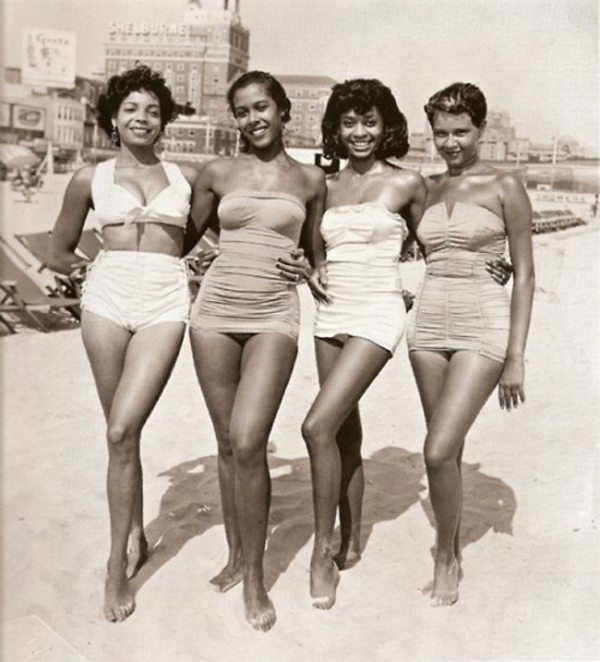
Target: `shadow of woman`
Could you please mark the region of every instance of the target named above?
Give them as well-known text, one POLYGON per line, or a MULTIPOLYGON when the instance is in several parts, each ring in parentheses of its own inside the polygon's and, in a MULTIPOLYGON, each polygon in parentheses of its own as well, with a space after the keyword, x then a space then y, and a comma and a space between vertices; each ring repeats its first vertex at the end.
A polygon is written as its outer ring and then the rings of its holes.
MULTIPOLYGON (((164 565, 174 558, 189 540, 204 533, 214 526, 223 524, 217 468, 217 457, 212 455, 185 462, 158 475, 169 477, 170 484, 162 499, 158 516, 148 524, 145 530, 149 546, 149 558, 132 581, 132 588, 136 593, 164 565)), ((269 466, 272 478, 271 505, 264 565, 266 587, 269 591, 312 537, 314 529, 310 467, 308 457, 289 460, 269 455, 269 466)), ((365 488, 361 534, 361 551, 365 550, 376 523, 396 519, 417 503, 421 503, 429 519, 433 523, 431 508, 425 496, 425 473, 422 455, 396 447, 385 447, 364 460, 365 488)), ((478 472, 480 466, 463 463, 465 498, 461 528, 463 547, 479 539, 490 529, 497 532, 512 533, 512 524, 516 503, 512 489, 500 480, 478 472)))

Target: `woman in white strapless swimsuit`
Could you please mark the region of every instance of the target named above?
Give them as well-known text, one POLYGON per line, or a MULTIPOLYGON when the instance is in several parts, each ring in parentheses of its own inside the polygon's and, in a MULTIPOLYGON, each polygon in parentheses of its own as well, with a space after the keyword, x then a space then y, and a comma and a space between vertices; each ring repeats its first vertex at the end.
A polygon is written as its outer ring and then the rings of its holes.
POLYGON ((348 159, 347 167, 329 179, 326 208, 321 225, 321 237, 315 239, 317 268, 311 278, 311 287, 318 303, 314 330, 317 362, 321 389, 303 424, 302 431, 311 459, 315 516, 315 539, 311 565, 311 593, 315 608, 330 609, 334 603, 340 569, 350 567, 360 559, 360 520, 364 480, 361 455, 362 434, 358 406, 361 397, 393 354, 404 332, 406 315, 399 272, 399 264, 403 243, 410 231, 413 236, 425 202, 426 186, 418 173, 394 166, 384 160, 390 156, 402 157, 408 149, 406 121, 389 89, 376 80, 357 79, 334 86, 323 120, 324 156, 348 159), (335 555, 332 549, 332 537, 338 506, 340 512, 341 546, 335 555))

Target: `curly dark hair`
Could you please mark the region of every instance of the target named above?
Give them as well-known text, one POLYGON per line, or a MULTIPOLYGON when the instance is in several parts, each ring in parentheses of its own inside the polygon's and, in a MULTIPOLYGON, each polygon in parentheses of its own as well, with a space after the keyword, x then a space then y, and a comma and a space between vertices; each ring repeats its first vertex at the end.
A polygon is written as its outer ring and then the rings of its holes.
POLYGON ((485 120, 487 113, 487 105, 485 97, 478 87, 469 83, 454 83, 431 96, 424 109, 430 124, 432 127, 436 112, 444 112, 458 115, 464 113, 469 115, 474 126, 480 128, 485 120))
MULTIPOLYGON (((177 117, 176 106, 170 90, 161 74, 144 65, 138 64, 134 68, 113 76, 109 79, 105 92, 99 96, 97 107, 97 122, 110 138, 113 130, 112 120, 117 113, 123 101, 130 93, 143 90, 154 94, 159 102, 161 118, 161 129, 164 130, 165 126, 177 117)), ((117 139, 116 144, 120 146, 120 139, 117 139)))
MULTIPOLYGON (((258 84, 263 86, 275 103, 279 110, 283 111, 282 118, 283 123, 289 122, 291 118, 291 102, 285 90, 279 81, 268 72, 253 70, 243 74, 234 81, 227 92, 227 99, 230 110, 234 113, 234 96, 237 91, 252 84, 258 84)), ((246 153, 249 151, 249 144, 245 137, 241 134, 240 139, 240 151, 246 153)))
POLYGON ((405 155, 409 148, 407 120, 399 108, 391 90, 376 79, 353 79, 333 86, 331 95, 328 101, 322 122, 323 152, 325 158, 330 159, 336 157, 344 159, 348 157, 347 150, 339 140, 341 114, 352 110, 359 114, 364 114, 374 107, 378 109, 383 119, 384 130, 383 137, 375 155, 379 159, 384 159, 392 156, 401 157, 405 155))

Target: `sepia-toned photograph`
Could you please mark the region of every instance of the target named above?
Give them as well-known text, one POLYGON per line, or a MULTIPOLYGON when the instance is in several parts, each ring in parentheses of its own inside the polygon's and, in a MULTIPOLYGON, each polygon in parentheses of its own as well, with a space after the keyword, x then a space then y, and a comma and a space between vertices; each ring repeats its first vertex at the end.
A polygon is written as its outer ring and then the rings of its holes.
POLYGON ((600 7, 597 0, 1 0, 0 136, 1 657, 9 662, 437 662, 600 660, 600 101, 600 7))

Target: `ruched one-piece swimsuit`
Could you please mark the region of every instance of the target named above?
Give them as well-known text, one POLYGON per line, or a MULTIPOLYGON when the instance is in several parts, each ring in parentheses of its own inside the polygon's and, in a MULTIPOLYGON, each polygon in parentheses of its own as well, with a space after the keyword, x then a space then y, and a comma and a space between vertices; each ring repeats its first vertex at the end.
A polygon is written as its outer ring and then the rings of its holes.
POLYGON ((191 325, 193 329, 237 334, 277 332, 298 339, 300 310, 296 286, 282 276, 276 266, 276 260, 297 247, 306 214, 303 202, 294 196, 279 192, 245 190, 239 189, 223 196, 217 209, 220 225, 219 254, 205 275, 191 313, 191 325))
POLYGON ((485 268, 486 261, 502 257, 506 243, 506 232, 504 220, 493 212, 479 205, 456 202, 450 215, 444 201, 431 206, 426 210, 418 227, 417 234, 425 249, 426 259, 426 272, 413 309, 410 313, 407 338, 409 351, 426 350, 449 352, 469 350, 503 363, 506 355, 510 320, 510 299, 504 287, 495 281, 485 268))
POLYGON ((321 225, 321 231, 325 242, 327 271, 327 289, 332 298, 332 303, 318 303, 313 335, 323 338, 340 337, 344 339, 351 336, 365 338, 393 353, 404 333, 406 317, 399 267, 399 259, 406 232, 406 223, 402 217, 389 211, 382 203, 370 202, 358 204, 332 207, 325 212, 321 225))

